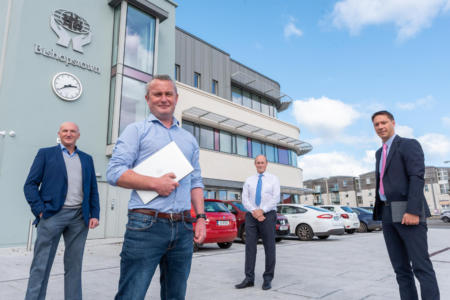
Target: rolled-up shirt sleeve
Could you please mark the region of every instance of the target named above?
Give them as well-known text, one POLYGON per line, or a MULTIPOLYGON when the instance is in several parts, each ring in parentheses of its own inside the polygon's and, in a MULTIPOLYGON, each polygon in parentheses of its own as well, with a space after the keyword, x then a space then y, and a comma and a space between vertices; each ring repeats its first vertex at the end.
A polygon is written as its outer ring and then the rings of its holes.
POLYGON ((199 148, 197 144, 194 152, 194 154, 193 152, 191 163, 194 169, 191 175, 191 189, 198 188, 202 188, 203 190, 204 186, 202 180, 201 171, 199 161, 199 148))
POLYGON ((109 162, 106 174, 107 180, 109 184, 116 186, 118 181, 122 174, 133 167, 138 155, 140 139, 139 141, 139 133, 138 129, 135 124, 130 124, 132 125, 127 126, 118 139, 114 148, 112 156, 109 162))

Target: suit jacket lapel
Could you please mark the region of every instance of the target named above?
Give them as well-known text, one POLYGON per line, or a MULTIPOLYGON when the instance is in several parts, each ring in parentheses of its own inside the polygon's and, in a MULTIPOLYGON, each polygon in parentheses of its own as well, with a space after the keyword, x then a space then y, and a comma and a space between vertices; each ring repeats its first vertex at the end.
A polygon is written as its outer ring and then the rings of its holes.
POLYGON ((386 172, 389 166, 393 156, 395 153, 397 149, 398 145, 397 145, 400 139, 398 135, 394 138, 394 139, 391 145, 391 149, 389 149, 389 151, 386 162, 385 171, 386 172))
POLYGON ((67 184, 68 180, 67 175, 67 171, 65 163, 63 156, 63 152, 61 149, 60 145, 58 145, 55 147, 56 157, 57 159, 62 171, 64 178, 67 184))

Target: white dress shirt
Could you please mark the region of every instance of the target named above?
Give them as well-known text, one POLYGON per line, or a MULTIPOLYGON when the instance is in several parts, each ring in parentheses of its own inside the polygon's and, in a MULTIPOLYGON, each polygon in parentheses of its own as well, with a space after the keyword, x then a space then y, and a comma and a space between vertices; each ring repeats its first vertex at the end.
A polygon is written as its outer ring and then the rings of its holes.
POLYGON ((259 207, 255 204, 256 192, 257 185, 259 176, 259 173, 252 176, 248 178, 245 182, 243 187, 242 198, 242 202, 245 208, 250 212, 256 209, 260 208, 266 213, 272 210, 276 210, 276 206, 280 199, 280 185, 279 181, 277 177, 267 172, 264 172, 261 178, 262 182, 261 195, 261 202, 259 207))

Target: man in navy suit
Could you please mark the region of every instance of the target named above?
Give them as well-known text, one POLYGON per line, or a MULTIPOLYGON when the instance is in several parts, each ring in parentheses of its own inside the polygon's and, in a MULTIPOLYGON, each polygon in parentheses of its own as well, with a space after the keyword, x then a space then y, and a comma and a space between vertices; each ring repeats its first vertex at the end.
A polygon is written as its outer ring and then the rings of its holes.
POLYGON ((440 298, 438 285, 434 270, 428 254, 426 217, 431 215, 424 194, 424 154, 418 141, 401 137, 395 134, 395 121, 393 115, 387 111, 380 111, 373 114, 372 119, 374 128, 378 136, 382 139, 383 145, 376 153, 376 200, 373 216, 374 220, 382 220, 383 233, 388 252, 399 286, 401 300, 412 300, 419 299, 414 279, 414 274, 419 281, 422 299, 438 300, 440 298))
POLYGON ((25 299, 45 299, 48 281, 52 265, 61 235, 63 235, 65 244, 64 263, 64 289, 65 299, 82 299, 81 281, 82 261, 85 243, 89 228, 97 228, 99 221, 99 198, 93 161, 91 156, 79 150, 76 146, 76 142, 80 136, 79 127, 73 122, 64 122, 60 127, 58 134, 61 144, 52 147, 40 149, 35 158, 24 186, 24 193, 33 213, 36 217, 34 224, 37 226, 37 238, 35 244, 33 261, 31 267, 27 291, 25 299))

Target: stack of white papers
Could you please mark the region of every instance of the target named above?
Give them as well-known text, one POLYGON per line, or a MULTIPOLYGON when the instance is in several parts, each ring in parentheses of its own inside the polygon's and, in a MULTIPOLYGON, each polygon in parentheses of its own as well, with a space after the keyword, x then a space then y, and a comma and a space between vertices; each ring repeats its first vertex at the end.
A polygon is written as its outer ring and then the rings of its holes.
MULTIPOLYGON (((172 142, 165 146, 143 161, 133 169, 136 173, 147 176, 156 177, 160 177, 168 173, 174 173, 177 178, 173 179, 177 182, 189 174, 194 170, 192 166, 175 142, 172 142)), ((141 190, 137 190, 137 193, 145 205, 159 195, 155 191, 141 190)))

